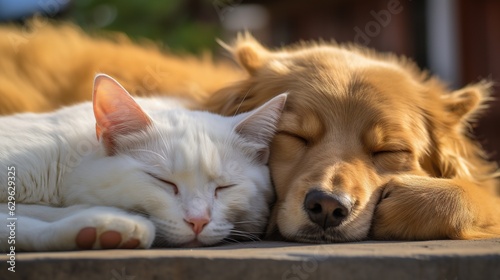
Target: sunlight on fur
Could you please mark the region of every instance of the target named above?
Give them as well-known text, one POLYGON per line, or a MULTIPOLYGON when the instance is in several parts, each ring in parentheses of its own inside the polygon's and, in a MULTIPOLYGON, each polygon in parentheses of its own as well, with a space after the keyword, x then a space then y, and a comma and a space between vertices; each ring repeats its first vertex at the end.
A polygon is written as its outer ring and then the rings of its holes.
POLYGON ((277 195, 268 232, 269 236, 282 236, 289 240, 311 242, 332 242, 362 240, 368 238, 393 240, 456 239, 500 237, 500 204, 496 164, 487 160, 487 156, 481 148, 469 135, 469 126, 486 106, 489 99, 491 83, 481 82, 452 92, 438 79, 419 69, 408 59, 389 54, 382 54, 354 45, 338 45, 334 43, 303 43, 274 51, 267 50, 248 34, 241 34, 232 46, 225 46, 248 73, 249 77, 212 95, 205 107, 217 112, 231 115, 236 112, 250 110, 283 91, 289 91, 289 98, 271 148, 270 168, 277 195))
MULTIPOLYGON (((0 164, 6 171, 14 168, 14 172, 0 174, 0 185, 7 186, 0 191, 0 216, 5 222, 14 213, 11 207, 13 197, 17 229, 14 242, 16 250, 29 251, 45 251, 87 249, 117 249, 150 248, 153 243, 157 246, 206 246, 243 240, 258 240, 264 233, 274 195, 268 167, 269 147, 286 100, 286 94, 279 95, 254 111, 229 117, 205 112, 185 110, 182 100, 171 98, 132 98, 122 86, 109 76, 101 74, 95 77, 92 102, 86 102, 49 113, 24 113, 0 118, 0 164)), ((8 251, 12 232, 5 226, 0 228, 0 251, 8 251)))
POLYGON ((233 44, 223 44, 246 74, 225 64, 214 64, 211 60, 177 57, 163 53, 154 46, 135 44, 123 37, 110 38, 89 36, 73 26, 48 24, 40 27, 26 39, 24 30, 16 27, 0 27, 0 35, 20 40, 14 49, 9 41, 4 41, 0 47, 9 59, 0 60, 0 94, 4 100, 0 106, 0 113, 51 110, 60 106, 88 99, 89 81, 96 71, 105 71, 113 75, 136 95, 160 94, 189 97, 197 108, 227 115, 253 110, 283 92, 289 92, 286 106, 278 127, 278 135, 272 140, 269 164, 277 196, 268 231, 268 238, 283 238, 293 241, 318 242, 336 242, 362 240, 369 238, 392 240, 457 239, 500 237, 500 205, 497 167, 470 134, 470 129, 490 99, 491 82, 484 81, 453 91, 438 79, 421 70, 406 58, 377 52, 355 45, 341 45, 331 42, 307 42, 271 51, 247 34, 240 34, 233 44), (168 78, 147 74, 149 68, 158 66, 159 73, 168 73, 168 78))
POLYGON ((176 56, 147 41, 136 44, 122 34, 106 33, 91 37, 72 24, 51 23, 46 20, 32 20, 25 27, 4 25, 0 26, 0 49, 2 56, 0 63, 0 95, 2 99, 0 106, 0 115, 29 111, 34 112, 44 112, 90 99, 89 93, 92 89, 92 83, 95 73, 106 73, 114 77, 134 96, 148 96, 168 92, 170 96, 189 97, 194 100, 202 100, 210 93, 229 83, 236 81, 244 75, 233 65, 226 63, 214 63, 209 53, 200 58, 188 55, 176 56))

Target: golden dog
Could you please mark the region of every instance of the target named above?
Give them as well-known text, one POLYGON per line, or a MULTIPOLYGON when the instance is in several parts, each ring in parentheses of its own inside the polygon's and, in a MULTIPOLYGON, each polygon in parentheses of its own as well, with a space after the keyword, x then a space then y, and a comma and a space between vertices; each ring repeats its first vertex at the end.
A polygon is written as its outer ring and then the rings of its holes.
POLYGON ((451 93, 438 79, 420 70, 411 61, 391 55, 383 55, 357 46, 320 43, 304 44, 275 51, 267 50, 247 34, 238 38, 234 46, 228 48, 248 73, 249 77, 212 95, 205 107, 213 111, 226 114, 250 110, 282 92, 289 92, 287 104, 271 147, 270 166, 277 195, 268 234, 279 233, 288 240, 308 242, 332 242, 362 240, 368 238, 410 240, 437 239, 462 239, 500 237, 500 206, 496 164, 487 161, 484 152, 468 135, 469 124, 481 110, 489 96, 490 85, 484 81, 451 93))

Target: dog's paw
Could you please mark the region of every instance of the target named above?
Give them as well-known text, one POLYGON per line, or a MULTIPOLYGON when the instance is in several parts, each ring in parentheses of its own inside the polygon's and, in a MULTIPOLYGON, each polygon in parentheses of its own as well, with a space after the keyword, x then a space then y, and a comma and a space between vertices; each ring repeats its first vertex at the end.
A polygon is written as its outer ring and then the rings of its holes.
MULTIPOLYGON (((58 221, 56 227, 59 238, 59 242, 65 242, 68 249, 124 249, 147 248, 151 247, 155 234, 155 228, 152 222, 145 218, 137 215, 130 214, 124 211, 118 209, 107 207, 94 207, 77 214, 58 221)), ((60 246, 65 244, 58 244, 60 246)))
POLYGON ((417 176, 402 176, 393 179, 386 185, 382 193, 380 201, 375 210, 371 231, 374 239, 419 240, 457 238, 464 226, 470 219, 470 212, 467 206, 467 200, 462 190, 448 180, 417 176))

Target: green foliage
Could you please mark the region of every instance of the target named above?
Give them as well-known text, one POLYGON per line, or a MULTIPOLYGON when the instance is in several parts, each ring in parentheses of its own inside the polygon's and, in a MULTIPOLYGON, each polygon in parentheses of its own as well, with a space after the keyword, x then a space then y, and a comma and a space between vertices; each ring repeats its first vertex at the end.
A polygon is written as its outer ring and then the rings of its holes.
POLYGON ((212 50, 216 47, 215 38, 220 34, 220 27, 216 12, 211 1, 155 0, 78 0, 73 2, 73 6, 69 13, 69 18, 87 30, 108 30, 124 32, 133 39, 148 38, 161 43, 174 51, 185 51, 197 53, 206 50, 212 50))

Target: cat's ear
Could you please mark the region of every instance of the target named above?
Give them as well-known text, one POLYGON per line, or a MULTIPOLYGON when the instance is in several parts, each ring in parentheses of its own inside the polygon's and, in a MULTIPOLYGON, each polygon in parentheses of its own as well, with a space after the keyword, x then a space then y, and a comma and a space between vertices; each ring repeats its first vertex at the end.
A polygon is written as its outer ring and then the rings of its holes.
POLYGON ((259 147, 257 160, 263 164, 267 163, 269 156, 269 146, 276 132, 276 128, 284 107, 288 95, 285 93, 275 97, 258 108, 248 113, 243 120, 238 123, 235 128, 235 131, 246 140, 255 144, 259 147))
POLYGON ((93 99, 93 109, 96 120, 96 134, 98 139, 102 141, 108 154, 111 155, 116 152, 116 145, 115 140, 118 136, 125 135, 146 129, 151 123, 151 119, 143 111, 126 90, 114 79, 104 74, 98 74, 95 78, 94 82, 93 99))

